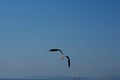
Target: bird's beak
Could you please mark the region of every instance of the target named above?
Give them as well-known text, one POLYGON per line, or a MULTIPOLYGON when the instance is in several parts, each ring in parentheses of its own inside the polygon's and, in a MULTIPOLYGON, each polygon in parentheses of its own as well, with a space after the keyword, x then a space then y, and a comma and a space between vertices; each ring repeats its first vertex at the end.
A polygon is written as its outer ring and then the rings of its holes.
POLYGON ((64 55, 61 55, 60 58, 63 59, 64 59, 64 55))

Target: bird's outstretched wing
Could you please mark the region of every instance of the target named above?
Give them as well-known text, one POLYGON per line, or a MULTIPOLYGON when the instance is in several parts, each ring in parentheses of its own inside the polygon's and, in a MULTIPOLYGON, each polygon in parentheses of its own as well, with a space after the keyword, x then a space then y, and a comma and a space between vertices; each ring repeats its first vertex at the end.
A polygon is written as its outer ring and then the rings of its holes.
POLYGON ((69 56, 66 56, 68 63, 68 67, 70 67, 70 63, 71 64, 69 56))
POLYGON ((63 56, 63 54, 62 50, 58 49, 51 49, 48 51, 54 52, 59 51, 63 56))
POLYGON ((59 49, 52 49, 48 50, 54 52, 55 51, 59 51, 59 49))

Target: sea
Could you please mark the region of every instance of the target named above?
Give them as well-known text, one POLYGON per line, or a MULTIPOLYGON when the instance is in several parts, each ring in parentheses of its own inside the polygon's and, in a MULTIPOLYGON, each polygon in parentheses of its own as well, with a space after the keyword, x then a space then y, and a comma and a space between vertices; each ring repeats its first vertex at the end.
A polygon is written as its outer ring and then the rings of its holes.
MULTIPOLYGON (((75 77, 68 77, 66 78, 48 78, 36 79, 0 79, 1 80, 77 80, 75 77)), ((96 77, 98 78, 94 77, 96 78, 83 77, 78 80, 119 80, 120 80, 120 77, 96 77)))

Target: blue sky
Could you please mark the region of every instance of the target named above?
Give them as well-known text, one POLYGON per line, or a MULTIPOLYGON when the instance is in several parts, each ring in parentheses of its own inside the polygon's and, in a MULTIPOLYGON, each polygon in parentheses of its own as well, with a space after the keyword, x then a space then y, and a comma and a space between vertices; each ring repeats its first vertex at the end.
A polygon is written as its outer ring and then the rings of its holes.
POLYGON ((82 76, 120 76, 120 48, 120 1, 118 0, 1 0, 0 3, 0 78, 34 78, 44 76, 64 75, 71 76, 81 75, 82 76), (63 50, 65 54, 71 56, 71 68, 67 68, 66 60, 61 60, 58 53, 52 53, 47 50, 52 48, 59 48, 63 50))

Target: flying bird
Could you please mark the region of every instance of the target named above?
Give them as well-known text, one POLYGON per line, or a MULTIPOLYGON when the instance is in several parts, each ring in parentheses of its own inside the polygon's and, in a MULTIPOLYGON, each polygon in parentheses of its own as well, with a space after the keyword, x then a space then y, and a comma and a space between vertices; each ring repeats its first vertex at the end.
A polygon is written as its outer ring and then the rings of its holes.
MULTIPOLYGON (((62 51, 63 50, 57 49, 51 49, 48 51, 55 52, 59 51, 61 53, 61 57, 60 55, 61 59, 64 59, 64 55, 62 51)), ((69 68, 71 64, 70 57, 69 56, 65 56, 66 60, 67 59, 68 66, 69 68)))

